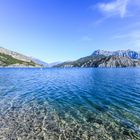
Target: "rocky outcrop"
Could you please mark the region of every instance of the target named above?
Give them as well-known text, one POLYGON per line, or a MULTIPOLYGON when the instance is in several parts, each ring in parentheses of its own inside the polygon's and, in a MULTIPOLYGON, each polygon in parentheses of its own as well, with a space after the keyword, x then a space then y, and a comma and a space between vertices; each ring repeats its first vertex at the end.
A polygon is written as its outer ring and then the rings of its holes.
POLYGON ((135 67, 136 66, 134 61, 131 59, 127 57, 117 56, 109 56, 111 57, 106 57, 102 62, 102 63, 97 66, 99 67, 135 67))

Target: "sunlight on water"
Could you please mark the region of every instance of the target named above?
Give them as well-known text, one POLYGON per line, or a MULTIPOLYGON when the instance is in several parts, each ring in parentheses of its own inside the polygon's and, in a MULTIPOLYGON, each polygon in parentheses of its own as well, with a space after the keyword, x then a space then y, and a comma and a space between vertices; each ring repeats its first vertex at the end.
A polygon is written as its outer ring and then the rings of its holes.
POLYGON ((0 140, 75 140, 140 140, 140 69, 97 69, 87 68, 79 69, 73 68, 75 69, 42 69, 44 70, 36 69, 0 69, 0 140))

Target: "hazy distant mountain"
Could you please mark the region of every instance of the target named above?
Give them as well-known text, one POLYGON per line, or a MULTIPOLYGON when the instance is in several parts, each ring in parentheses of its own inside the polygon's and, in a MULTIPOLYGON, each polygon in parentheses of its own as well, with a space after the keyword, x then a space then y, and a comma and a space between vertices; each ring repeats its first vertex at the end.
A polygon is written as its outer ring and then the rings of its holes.
POLYGON ((113 52, 107 51, 96 50, 98 51, 94 51, 94 53, 92 55, 78 59, 78 60, 70 62, 65 62, 57 65, 54 67, 140 67, 139 53, 138 53, 134 51, 126 50, 128 51, 117 51, 113 52))
POLYGON ((62 63, 63 62, 55 62, 51 63, 48 63, 48 67, 52 67, 62 63))
POLYGON ((33 57, 31 57, 31 60, 38 64, 42 65, 44 67, 49 67, 49 64, 43 61, 33 57))
POLYGON ((16 52, 12 51, 9 50, 2 47, 0 47, 0 66, 3 67, 39 67, 43 66, 33 61, 31 58, 16 52))
POLYGON ((93 56, 98 55, 111 56, 112 55, 113 56, 117 56, 128 57, 132 59, 140 59, 140 52, 138 52, 131 50, 125 50, 111 51, 97 50, 92 53, 93 56))

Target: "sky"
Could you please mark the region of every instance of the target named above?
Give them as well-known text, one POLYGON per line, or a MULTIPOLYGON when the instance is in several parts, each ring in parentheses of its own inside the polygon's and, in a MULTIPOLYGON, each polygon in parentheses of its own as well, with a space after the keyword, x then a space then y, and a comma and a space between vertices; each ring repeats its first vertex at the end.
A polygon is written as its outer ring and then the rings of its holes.
POLYGON ((22 53, 29 56, 35 57, 44 61, 49 62, 53 62, 75 60, 81 57, 90 55, 93 51, 98 49, 111 51, 116 50, 124 50, 129 49, 133 50, 140 51, 140 0, 0 0, 0 46, 18 52, 22 53))

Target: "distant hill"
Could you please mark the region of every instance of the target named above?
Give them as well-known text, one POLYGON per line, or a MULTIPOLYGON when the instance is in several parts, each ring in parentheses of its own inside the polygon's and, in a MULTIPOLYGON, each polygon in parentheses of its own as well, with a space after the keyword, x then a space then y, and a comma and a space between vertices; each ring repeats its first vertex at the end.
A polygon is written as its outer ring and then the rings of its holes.
POLYGON ((0 67, 41 67, 43 66, 33 61, 31 58, 19 53, 12 51, 9 50, 2 47, 0 47, 0 67))
POLYGON ((31 57, 31 60, 36 63, 42 65, 44 67, 49 67, 49 64, 43 61, 33 57, 31 57))
POLYGON ((114 51, 116 52, 105 51, 97 50, 92 53, 92 55, 78 59, 79 60, 69 62, 65 62, 57 65, 54 67, 140 67, 139 53, 134 51, 126 50, 128 51, 114 51))
POLYGON ((51 63, 48 63, 48 67, 52 67, 62 63, 63 62, 55 62, 51 63))

